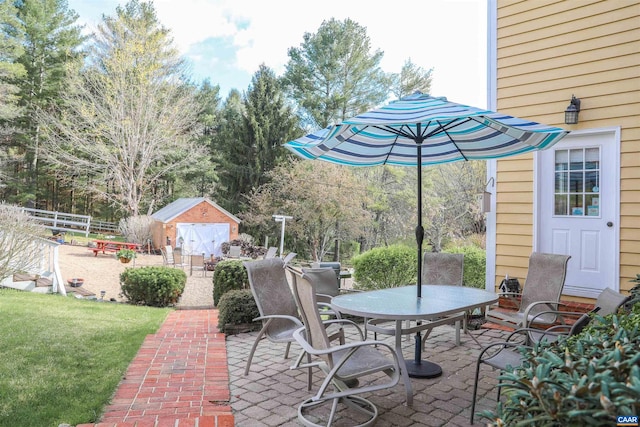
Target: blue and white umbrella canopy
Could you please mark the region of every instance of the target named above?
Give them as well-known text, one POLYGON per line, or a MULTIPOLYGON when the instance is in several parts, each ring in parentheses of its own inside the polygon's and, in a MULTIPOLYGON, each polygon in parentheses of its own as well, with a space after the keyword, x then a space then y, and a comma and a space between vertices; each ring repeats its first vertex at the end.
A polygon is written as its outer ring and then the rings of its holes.
POLYGON ((376 109, 346 120, 341 123, 310 134, 285 144, 287 148, 303 158, 316 159, 352 166, 371 166, 384 164, 402 166, 424 166, 466 160, 481 160, 494 159, 521 154, 550 147, 569 133, 565 130, 499 113, 450 102, 442 98, 417 93, 376 109), (421 162, 416 161, 420 154, 421 162))
MULTIPOLYGON (((418 223, 416 229, 416 236, 418 260, 417 271, 417 297, 421 299, 422 271, 422 250, 424 235, 422 224, 422 166, 459 161, 497 159, 549 148, 570 133, 565 130, 491 111, 450 102, 444 99, 416 93, 380 108, 359 115, 335 125, 286 143, 285 147, 303 158, 316 159, 349 166, 369 166, 382 165, 411 166, 417 168, 418 188, 418 223)), ((414 364, 409 369, 410 375, 431 377, 439 374, 430 370, 430 364, 421 362, 421 337, 419 331, 416 335, 416 352, 414 364)))

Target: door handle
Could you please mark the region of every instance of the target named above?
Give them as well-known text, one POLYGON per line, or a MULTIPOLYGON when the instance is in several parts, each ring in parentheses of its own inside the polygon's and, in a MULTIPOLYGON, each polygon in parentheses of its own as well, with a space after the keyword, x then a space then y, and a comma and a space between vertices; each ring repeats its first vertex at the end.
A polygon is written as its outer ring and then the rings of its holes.
POLYGON ((607 227, 611 228, 612 226, 613 228, 613 222, 609 221, 606 223, 607 227))

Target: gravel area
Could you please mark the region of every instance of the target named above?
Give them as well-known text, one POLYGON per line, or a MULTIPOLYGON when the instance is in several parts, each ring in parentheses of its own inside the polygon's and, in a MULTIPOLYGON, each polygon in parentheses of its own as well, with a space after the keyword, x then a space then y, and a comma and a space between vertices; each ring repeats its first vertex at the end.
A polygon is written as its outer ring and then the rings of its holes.
MULTIPOLYGON (((124 300, 120 294, 121 290, 119 276, 125 269, 146 266, 158 266, 163 265, 163 260, 161 255, 138 254, 135 260, 127 264, 122 263, 111 253, 95 255, 88 247, 65 244, 59 247, 59 264, 64 281, 76 278, 84 279, 83 289, 92 292, 99 298, 101 291, 105 291, 105 299, 120 301, 124 300)), ((208 272, 204 278, 202 271, 194 271, 193 275, 189 276, 189 267, 184 267, 187 277, 185 290, 178 304, 178 308, 213 308, 213 298, 212 293, 213 285, 212 280, 213 272, 208 272)))

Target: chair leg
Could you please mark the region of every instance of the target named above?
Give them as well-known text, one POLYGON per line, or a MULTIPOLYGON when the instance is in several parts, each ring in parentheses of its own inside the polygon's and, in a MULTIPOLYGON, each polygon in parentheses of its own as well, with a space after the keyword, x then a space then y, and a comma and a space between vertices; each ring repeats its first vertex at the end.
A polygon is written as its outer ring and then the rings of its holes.
POLYGON ((250 352, 248 358, 244 374, 245 376, 248 375, 252 361, 255 351, 265 332, 266 328, 267 327, 263 327, 256 338, 256 339, 253 344, 250 352))
POLYGON ((290 347, 291 347, 291 342, 287 342, 286 348, 285 351, 284 359, 288 359, 290 347))
POLYGON ((476 366, 473 393, 472 398, 472 402, 470 418, 470 424, 474 425, 474 416, 476 403, 479 374, 480 365, 481 361, 477 359, 476 366))

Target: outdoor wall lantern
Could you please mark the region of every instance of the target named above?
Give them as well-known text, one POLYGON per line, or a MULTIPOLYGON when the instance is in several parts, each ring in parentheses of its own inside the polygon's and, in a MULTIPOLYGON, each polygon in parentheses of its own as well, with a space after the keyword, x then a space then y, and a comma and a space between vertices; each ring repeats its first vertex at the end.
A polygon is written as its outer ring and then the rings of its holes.
POLYGON ((573 95, 569 105, 565 111, 565 124, 578 124, 578 115, 580 111, 580 100, 573 95))

